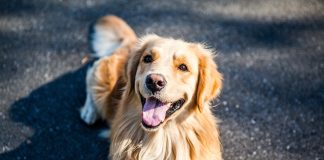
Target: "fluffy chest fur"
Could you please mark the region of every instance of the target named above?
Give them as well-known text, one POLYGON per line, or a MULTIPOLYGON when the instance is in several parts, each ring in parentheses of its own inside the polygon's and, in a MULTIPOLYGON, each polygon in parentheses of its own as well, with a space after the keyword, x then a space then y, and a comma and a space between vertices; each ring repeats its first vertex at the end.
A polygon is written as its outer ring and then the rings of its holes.
POLYGON ((193 115, 181 122, 172 121, 167 123, 164 127, 156 132, 146 132, 141 128, 140 123, 133 124, 136 122, 140 122, 137 114, 132 114, 134 111, 130 111, 123 114, 123 118, 118 118, 119 120, 114 123, 111 137, 112 141, 110 151, 110 155, 112 159, 140 159, 144 160, 148 159, 152 160, 171 159, 177 159, 181 160, 192 159, 221 159, 220 150, 219 136, 216 127, 216 122, 209 110, 199 115, 193 115))

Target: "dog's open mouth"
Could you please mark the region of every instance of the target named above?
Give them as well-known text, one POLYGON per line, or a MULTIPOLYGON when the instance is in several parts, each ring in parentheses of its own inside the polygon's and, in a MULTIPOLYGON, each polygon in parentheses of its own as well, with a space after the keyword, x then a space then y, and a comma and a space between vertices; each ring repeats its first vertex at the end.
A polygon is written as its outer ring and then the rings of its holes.
POLYGON ((158 99, 154 97, 150 97, 145 99, 142 95, 141 97, 142 105, 143 105, 142 112, 142 123, 144 127, 153 129, 157 127, 164 122, 164 120, 170 116, 175 112, 181 108, 185 101, 184 99, 181 99, 172 103, 168 102, 162 102, 158 99))

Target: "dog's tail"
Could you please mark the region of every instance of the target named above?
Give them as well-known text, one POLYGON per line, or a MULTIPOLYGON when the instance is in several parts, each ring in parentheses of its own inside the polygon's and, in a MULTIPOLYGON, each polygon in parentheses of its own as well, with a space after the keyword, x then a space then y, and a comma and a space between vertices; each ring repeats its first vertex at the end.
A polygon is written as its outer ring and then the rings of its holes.
POLYGON ((117 17, 112 15, 108 15, 99 19, 93 24, 90 26, 89 31, 89 39, 90 47, 92 51, 91 57, 95 57, 98 58, 110 55, 120 48, 130 49, 136 42, 137 38, 135 33, 127 23, 120 18, 117 17))

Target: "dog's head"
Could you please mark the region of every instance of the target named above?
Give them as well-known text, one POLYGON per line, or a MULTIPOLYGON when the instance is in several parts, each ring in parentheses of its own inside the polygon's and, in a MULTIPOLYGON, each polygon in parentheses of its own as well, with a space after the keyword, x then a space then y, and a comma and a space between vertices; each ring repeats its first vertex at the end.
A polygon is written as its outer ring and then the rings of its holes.
POLYGON ((134 96, 142 104, 140 108, 136 108, 141 112, 142 127, 148 131, 154 131, 163 126, 169 121, 182 119, 194 112, 204 112, 204 106, 220 92, 221 86, 222 75, 217 71, 217 67, 213 60, 213 53, 200 44, 190 43, 179 40, 164 38, 154 35, 148 35, 141 39, 136 52, 132 54, 127 65, 127 74, 126 76, 128 80, 127 89, 128 94, 134 96))

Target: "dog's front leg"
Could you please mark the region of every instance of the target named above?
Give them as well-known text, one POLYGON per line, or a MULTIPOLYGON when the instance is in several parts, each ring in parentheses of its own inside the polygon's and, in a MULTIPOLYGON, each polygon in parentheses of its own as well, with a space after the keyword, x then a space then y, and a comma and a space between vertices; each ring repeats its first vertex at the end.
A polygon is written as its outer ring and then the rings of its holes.
POLYGON ((86 100, 84 105, 81 109, 80 111, 80 115, 82 120, 89 125, 93 124, 95 123, 98 118, 99 120, 99 115, 96 107, 93 100, 91 88, 90 90, 90 81, 91 81, 93 77, 92 76, 93 68, 89 68, 87 72, 86 79, 87 91, 87 95, 86 100))

